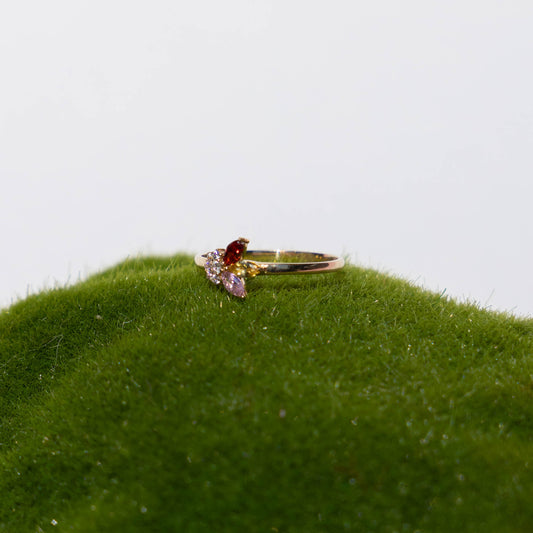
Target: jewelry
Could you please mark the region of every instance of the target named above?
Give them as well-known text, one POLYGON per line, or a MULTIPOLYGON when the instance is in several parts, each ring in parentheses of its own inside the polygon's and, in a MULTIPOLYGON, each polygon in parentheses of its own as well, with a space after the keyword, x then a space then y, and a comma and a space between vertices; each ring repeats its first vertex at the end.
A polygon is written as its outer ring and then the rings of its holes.
POLYGON ((227 245, 226 249, 220 248, 204 254, 198 254, 195 258, 196 265, 205 269, 207 278, 216 285, 222 284, 230 294, 244 299, 247 294, 245 284, 245 280, 261 275, 329 272, 339 270, 344 267, 344 259, 333 255, 311 252, 276 250, 278 251, 262 250, 247 251, 248 239, 240 238, 227 245))

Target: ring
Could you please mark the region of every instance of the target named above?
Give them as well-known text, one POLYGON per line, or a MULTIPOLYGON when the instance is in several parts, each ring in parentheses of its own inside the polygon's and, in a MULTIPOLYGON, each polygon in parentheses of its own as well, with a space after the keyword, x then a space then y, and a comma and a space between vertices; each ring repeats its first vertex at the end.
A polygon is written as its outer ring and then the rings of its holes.
POLYGON ((247 250, 249 239, 240 238, 230 243, 226 248, 219 248, 211 252, 196 255, 195 260, 196 265, 205 269, 207 278, 216 285, 222 284, 231 295, 241 298, 245 298, 247 294, 245 280, 260 275, 285 274, 300 274, 326 272, 330 272, 342 269, 344 265, 344 259, 340 257, 323 253, 279 250, 247 250))

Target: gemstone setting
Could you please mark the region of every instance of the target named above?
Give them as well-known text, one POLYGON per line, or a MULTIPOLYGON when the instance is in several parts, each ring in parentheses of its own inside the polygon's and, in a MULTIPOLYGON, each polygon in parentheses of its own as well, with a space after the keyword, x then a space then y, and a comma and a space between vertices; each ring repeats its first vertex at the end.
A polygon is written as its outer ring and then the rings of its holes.
POLYGON ((224 267, 223 260, 223 250, 216 250, 207 254, 206 255, 206 260, 204 268, 205 268, 207 278, 212 282, 216 284, 220 284, 221 280, 220 276, 224 267))
POLYGON ((226 270, 227 271, 222 272, 221 277, 222 282, 227 291, 234 296, 241 298, 245 298, 247 294, 245 287, 245 283, 243 279, 237 276, 231 272, 226 270))
POLYGON ((227 247, 223 259, 226 266, 232 265, 237 263, 241 260, 244 253, 249 242, 247 239, 241 238, 230 243, 227 247))
POLYGON ((253 261, 243 259, 249 240, 244 238, 239 238, 228 245, 226 249, 220 248, 214 251, 205 254, 205 259, 204 268, 206 273, 206 277, 213 283, 217 285, 223 285, 228 292, 232 295, 239 298, 245 298, 247 294, 245 283, 245 279, 254 277, 261 272, 260 266, 253 261))

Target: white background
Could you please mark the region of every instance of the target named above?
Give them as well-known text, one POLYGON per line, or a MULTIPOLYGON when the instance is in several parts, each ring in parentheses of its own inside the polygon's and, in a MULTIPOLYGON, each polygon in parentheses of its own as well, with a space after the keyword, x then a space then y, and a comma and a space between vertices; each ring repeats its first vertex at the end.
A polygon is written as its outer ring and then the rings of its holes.
POLYGON ((250 248, 294 248, 350 254, 356 264, 374 267, 436 290, 492 308, 533 316, 533 222, 533 1, 518 1, 256 1, 122 1, 25 0, 1 3, 0 14, 0 215, 1 231, 0 304, 4 306, 34 290, 74 281, 129 256, 204 251, 220 247, 242 234, 251 240, 250 248))

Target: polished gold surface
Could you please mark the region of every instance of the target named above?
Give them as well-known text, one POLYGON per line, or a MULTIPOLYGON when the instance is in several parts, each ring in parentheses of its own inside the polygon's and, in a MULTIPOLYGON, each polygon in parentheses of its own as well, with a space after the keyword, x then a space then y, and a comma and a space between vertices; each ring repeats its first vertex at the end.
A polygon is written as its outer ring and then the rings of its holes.
MULTIPOLYGON (((302 251, 280 250, 253 250, 245 253, 240 265, 235 265, 236 269, 244 269, 236 275, 244 276, 249 278, 259 274, 267 275, 278 274, 298 274, 328 272, 339 270, 344 266, 344 259, 340 257, 328 254, 302 251)), ((195 263, 200 267, 205 267, 206 259, 206 254, 198 254, 195 258, 195 263)))

